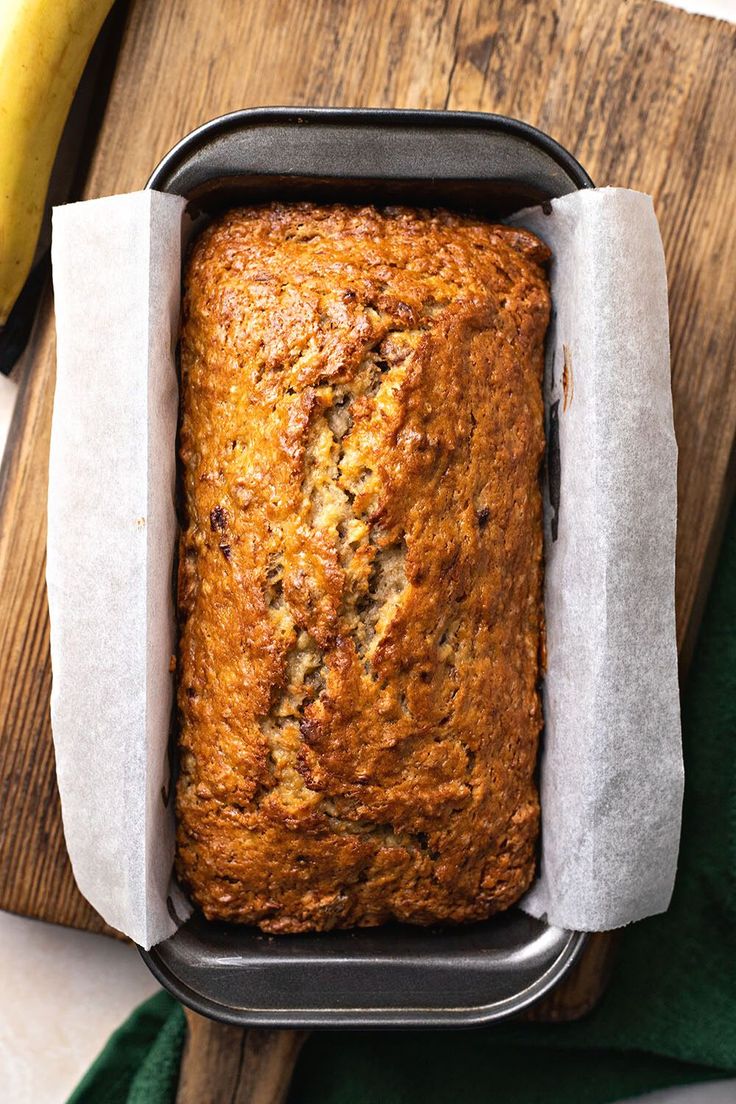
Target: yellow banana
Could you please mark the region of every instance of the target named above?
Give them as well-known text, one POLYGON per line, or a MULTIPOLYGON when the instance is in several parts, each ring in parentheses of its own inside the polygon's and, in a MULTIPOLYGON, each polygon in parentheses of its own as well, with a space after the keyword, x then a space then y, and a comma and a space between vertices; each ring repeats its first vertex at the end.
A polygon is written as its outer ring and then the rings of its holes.
POLYGON ((90 51, 113 0, 0 0, 0 328, 5 322, 32 265, 54 159, 68 112, 90 51))

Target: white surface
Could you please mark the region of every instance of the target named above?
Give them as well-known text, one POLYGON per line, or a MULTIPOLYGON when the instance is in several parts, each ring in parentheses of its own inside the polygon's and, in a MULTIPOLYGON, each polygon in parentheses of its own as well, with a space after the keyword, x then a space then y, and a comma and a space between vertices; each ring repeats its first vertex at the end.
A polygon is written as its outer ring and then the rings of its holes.
POLYGON ((677 7, 690 12, 736 22, 736 0, 664 0, 665 3, 669 2, 671 6, 677 7))
POLYGON ((17 386, 13 380, 0 373, 0 459, 2 458, 2 454, 15 402, 17 391, 17 386))
POLYGON ((658 1091, 633 1098, 629 1098, 620 1104, 736 1104, 736 1080, 725 1080, 700 1084, 696 1084, 658 1091))
POLYGON ((8 1104, 62 1104, 115 1029, 136 1005, 158 989, 155 982, 134 948, 104 937, 22 919, 0 911, 0 1099, 8 1104))

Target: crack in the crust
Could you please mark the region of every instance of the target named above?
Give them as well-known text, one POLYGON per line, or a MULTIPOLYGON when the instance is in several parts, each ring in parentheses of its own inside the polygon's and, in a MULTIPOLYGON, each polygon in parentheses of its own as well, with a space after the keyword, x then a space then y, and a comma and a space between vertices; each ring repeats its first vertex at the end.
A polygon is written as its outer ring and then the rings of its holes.
POLYGON ((312 636, 295 622, 284 597, 284 567, 281 553, 273 551, 267 554, 263 588, 264 600, 276 639, 291 640, 284 654, 282 676, 272 689, 268 710, 258 718, 258 725, 266 743, 268 759, 267 767, 273 783, 261 786, 256 796, 256 803, 277 785, 285 789, 285 796, 297 796, 307 788, 303 778, 295 768, 299 744, 299 725, 305 704, 316 699, 324 688, 324 653, 312 636))
MULTIPOLYGON (((391 370, 402 365, 413 348, 416 335, 403 329, 389 332, 367 350, 355 376, 349 383, 316 384, 320 403, 308 429, 301 492, 307 504, 309 525, 333 540, 337 558, 345 577, 340 613, 342 634, 351 636, 367 672, 372 675, 371 658, 400 601, 407 584, 404 566, 406 549, 404 541, 384 544, 372 518, 375 507, 370 487, 375 471, 353 455, 346 461, 350 435, 353 428, 353 402, 365 398, 380 403, 382 387, 396 384, 391 370)), ((284 596, 282 557, 274 551, 267 556, 264 596, 271 620, 279 635, 298 633, 285 656, 283 678, 259 724, 268 746, 270 772, 277 787, 297 793, 312 792, 297 769, 300 735, 299 725, 306 706, 324 692, 327 674, 323 651, 309 634, 295 622, 284 596)), ((362 831, 376 832, 376 825, 367 822, 362 831)))
POLYGON ((355 398, 367 398, 378 404, 382 390, 394 386, 396 368, 403 373, 403 367, 415 344, 417 331, 395 330, 388 333, 367 350, 356 378, 357 388, 350 400, 341 393, 338 407, 328 412, 327 419, 333 432, 336 455, 336 480, 344 495, 345 514, 335 530, 338 557, 345 574, 345 587, 342 604, 342 616, 367 673, 374 677, 371 659, 384 629, 388 627, 407 585, 405 569, 406 544, 404 540, 386 544, 372 517, 376 505, 369 492, 374 471, 368 464, 356 470, 350 462, 346 463, 346 445, 352 425, 350 405, 355 398), (350 570, 355 560, 363 568, 355 573, 350 570))
POLYGON ((383 547, 373 545, 374 551, 367 588, 356 601, 355 609, 360 614, 355 648, 370 668, 370 657, 374 653, 380 631, 386 628, 399 603, 407 584, 405 570, 406 545, 403 541, 383 547))
MULTIPOLYGON (((325 418, 336 442, 340 442, 352 427, 352 418, 350 408, 354 397, 346 392, 338 391, 332 404, 325 411, 325 418)), ((337 465, 339 470, 339 460, 337 465)))
POLYGON ((365 393, 368 397, 375 397, 378 393, 383 383, 383 378, 390 369, 390 365, 386 359, 379 356, 373 357, 373 363, 376 369, 374 377, 367 387, 365 393))
POLYGON ((370 651, 379 629, 387 626, 406 586, 404 542, 384 545, 372 518, 375 506, 371 489, 375 469, 348 452, 353 424, 352 406, 357 400, 369 399, 378 404, 382 388, 393 385, 392 370, 403 365, 413 346, 415 335, 412 331, 396 330, 385 334, 367 349, 351 384, 341 383, 331 387, 321 417, 314 419, 307 448, 303 492, 308 499, 310 523, 333 537, 338 561, 344 572, 344 587, 340 614, 344 635, 352 637, 356 651, 370 673, 370 651))
POLYGON ((265 599, 268 610, 281 610, 284 604, 283 589, 283 566, 280 556, 276 553, 270 552, 267 557, 265 599))
POLYGON ((428 833, 422 831, 412 832, 400 829, 389 823, 377 823, 369 821, 353 820, 340 815, 333 802, 328 799, 322 802, 321 811, 329 821, 331 829, 341 834, 359 836, 370 835, 372 839, 379 840, 382 846, 410 848, 428 853, 430 858, 438 858, 438 853, 430 849, 428 833))
POLYGON ((283 680, 272 695, 268 712, 259 718, 259 726, 268 748, 268 768, 272 776, 296 796, 309 788, 295 766, 300 742, 299 725, 305 705, 319 697, 325 687, 324 652, 308 632, 301 630, 285 655, 283 680))

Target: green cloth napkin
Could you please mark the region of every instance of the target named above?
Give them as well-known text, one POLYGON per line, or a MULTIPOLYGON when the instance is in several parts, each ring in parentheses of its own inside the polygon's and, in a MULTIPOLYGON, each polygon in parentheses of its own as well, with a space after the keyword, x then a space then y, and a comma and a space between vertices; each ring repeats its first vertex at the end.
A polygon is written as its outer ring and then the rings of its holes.
MULTIPOLYGON (((625 929, 611 983, 598 1008, 582 1022, 561 1025, 513 1024, 457 1032, 326 1032, 310 1035, 297 1065, 290 1098, 294 1104, 469 1104, 600 1104, 666 1086, 736 1075, 736 515, 733 511, 683 703, 683 728, 686 776, 682 846, 675 893, 669 911, 625 929)), ((170 1104, 174 1099, 185 1029, 182 1009, 164 992, 143 1004, 113 1036, 70 1099, 69 1104, 170 1104)))

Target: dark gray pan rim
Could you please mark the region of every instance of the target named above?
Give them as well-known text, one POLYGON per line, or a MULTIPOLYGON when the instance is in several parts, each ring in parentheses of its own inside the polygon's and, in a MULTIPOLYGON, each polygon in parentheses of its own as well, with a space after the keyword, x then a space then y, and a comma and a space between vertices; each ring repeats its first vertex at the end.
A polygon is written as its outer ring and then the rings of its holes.
MULTIPOLYGON (((283 124, 299 127, 348 125, 357 129, 378 127, 392 129, 406 126, 431 134, 440 131, 452 132, 471 129, 508 135, 523 139, 544 152, 564 171, 577 189, 594 187, 593 181, 579 162, 560 144, 544 132, 524 121, 493 113, 404 109, 307 107, 273 106, 262 108, 247 108, 222 115, 203 124, 181 139, 159 162, 145 185, 146 189, 169 190, 170 183, 184 161, 194 159, 216 139, 250 128, 283 124)), ((351 174, 348 170, 344 177, 349 178, 351 174)))
MULTIPOLYGON (((257 1026, 266 1028, 323 1029, 457 1029, 487 1025, 517 1015, 547 994, 576 964, 589 938, 587 932, 559 932, 558 952, 530 983, 504 998, 487 1004, 434 1006, 393 1005, 389 1007, 351 1006, 343 1005, 315 1007, 257 1007, 218 999, 216 979, 211 976, 206 980, 207 992, 188 984, 172 969, 171 960, 156 947, 148 951, 138 948, 143 959, 158 982, 183 1004, 199 1014, 236 1026, 257 1026)), ((301 963, 291 963, 292 972, 308 972, 307 984, 314 985, 325 966, 324 956, 317 956, 307 967, 301 963)), ((425 962, 414 959, 413 966, 430 970, 437 957, 428 954, 425 962)), ((387 982, 391 981, 392 964, 387 961, 381 965, 387 982)), ((340 963, 346 972, 355 971, 356 963, 343 958, 340 963)), ((249 975, 253 968, 253 959, 249 955, 243 963, 244 974, 249 975)))

